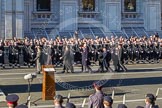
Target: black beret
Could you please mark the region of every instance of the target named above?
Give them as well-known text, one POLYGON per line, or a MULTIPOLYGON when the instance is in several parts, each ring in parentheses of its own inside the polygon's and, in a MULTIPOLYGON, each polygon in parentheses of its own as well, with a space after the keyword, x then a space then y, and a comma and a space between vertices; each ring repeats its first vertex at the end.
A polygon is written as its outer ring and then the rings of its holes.
POLYGON ((150 93, 151 94, 146 94, 146 98, 149 98, 152 102, 156 100, 155 96, 154 95, 150 93))
POLYGON ((140 106, 135 107, 138 108, 143 108, 145 107, 140 106))
POLYGON ((19 105, 14 108, 28 108, 28 106, 21 104, 23 105, 19 105))
POLYGON ((128 107, 124 104, 118 104, 118 108, 126 108, 128 107))
POLYGON ((76 108, 76 106, 72 103, 68 102, 66 105, 66 108, 76 108))
POLYGON ((106 101, 110 103, 113 103, 113 99, 109 96, 104 96, 104 101, 106 101))
POLYGON ((63 97, 60 95, 56 95, 55 97, 54 95, 54 100, 63 101, 63 97))

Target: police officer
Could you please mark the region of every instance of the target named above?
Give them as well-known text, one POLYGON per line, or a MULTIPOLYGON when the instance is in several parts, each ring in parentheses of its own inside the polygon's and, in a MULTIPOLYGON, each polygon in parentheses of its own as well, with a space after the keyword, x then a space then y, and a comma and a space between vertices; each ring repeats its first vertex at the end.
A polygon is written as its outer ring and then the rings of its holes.
POLYGON ((145 103, 145 105, 146 103, 145 108, 159 108, 158 105, 155 105, 156 97, 152 94, 146 94, 145 103))
POLYGON ((17 106, 19 98, 18 95, 14 94, 10 94, 12 95, 8 95, 6 98, 8 108, 15 108, 17 106))
POLYGON ((88 108, 104 108, 103 102, 104 94, 102 91, 102 86, 97 83, 94 83, 93 85, 96 92, 94 92, 96 93, 89 96, 88 108))

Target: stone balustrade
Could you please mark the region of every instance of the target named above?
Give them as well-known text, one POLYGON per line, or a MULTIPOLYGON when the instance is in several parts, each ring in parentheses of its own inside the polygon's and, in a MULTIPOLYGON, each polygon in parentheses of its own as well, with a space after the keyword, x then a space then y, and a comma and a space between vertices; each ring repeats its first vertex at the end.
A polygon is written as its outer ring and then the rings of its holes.
POLYGON ((140 13, 132 12, 124 12, 126 13, 122 13, 122 19, 139 19, 140 17, 140 13))
POLYGON ((38 20, 36 21, 45 20, 55 20, 54 14, 51 12, 33 12, 32 16, 33 14, 33 20, 38 20))
POLYGON ((86 20, 90 19, 90 20, 94 19, 95 20, 99 20, 100 18, 100 13, 98 12, 80 12, 78 13, 79 15, 79 19, 82 20, 86 20))

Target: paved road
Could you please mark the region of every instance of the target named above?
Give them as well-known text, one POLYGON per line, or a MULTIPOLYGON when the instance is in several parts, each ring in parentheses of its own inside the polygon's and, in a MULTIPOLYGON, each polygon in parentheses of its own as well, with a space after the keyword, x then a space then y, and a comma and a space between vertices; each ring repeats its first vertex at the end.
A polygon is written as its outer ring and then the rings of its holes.
MULTIPOLYGON (((136 65, 129 65, 125 66, 127 67, 129 71, 125 73, 119 72, 121 73, 91 73, 93 74, 85 73, 81 73, 80 71, 80 67, 75 67, 75 73, 71 74, 64 74, 60 73, 62 69, 60 68, 56 68, 56 72, 55 77, 57 83, 56 84, 56 93, 58 94, 62 94, 65 98, 70 91, 71 95, 71 100, 69 101, 73 102, 79 106, 82 102, 84 98, 89 98, 87 97, 95 91, 90 87, 92 87, 92 83, 96 81, 101 81, 99 82, 104 83, 104 87, 103 91, 107 94, 111 96, 112 90, 115 90, 114 104, 114 108, 118 105, 117 104, 122 102, 122 98, 125 93, 126 95, 126 103, 129 108, 134 108, 138 105, 144 105, 144 98, 146 93, 156 93, 157 88, 162 88, 162 64, 138 64, 136 65)), ((19 95, 20 98, 19 103, 25 103, 28 95, 27 93, 27 89, 28 85, 27 81, 23 78, 25 74, 32 73, 36 71, 36 69, 32 68, 24 68, 26 67, 19 69, 1 69, 0 72, 0 89, 6 93, 7 94, 15 93, 19 95)), ((31 99, 32 101, 36 101, 37 106, 36 108, 51 108, 53 103, 53 101, 44 101, 40 100, 41 98, 42 79, 42 75, 38 75, 36 79, 33 80, 31 88, 31 95, 32 95, 31 99)), ((157 104, 162 107, 162 89, 159 93, 159 99, 157 100, 157 104)), ((0 108, 6 106, 5 102, 0 102, 0 108)), ((94 71, 97 70, 97 66, 93 66, 92 68, 94 71)), ((32 107, 35 108, 34 106, 32 107)))

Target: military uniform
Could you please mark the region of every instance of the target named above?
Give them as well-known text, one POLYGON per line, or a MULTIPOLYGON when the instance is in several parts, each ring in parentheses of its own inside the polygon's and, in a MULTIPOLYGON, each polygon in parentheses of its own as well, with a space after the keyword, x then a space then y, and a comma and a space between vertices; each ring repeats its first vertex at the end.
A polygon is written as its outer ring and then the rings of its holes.
POLYGON ((89 108, 104 108, 103 102, 104 94, 102 91, 102 85, 101 85, 98 83, 93 83, 93 86, 95 90, 95 93, 89 96, 88 107, 89 108))
POLYGON ((12 67, 16 66, 18 63, 18 58, 19 60, 18 56, 19 52, 18 53, 19 49, 18 47, 15 42, 14 45, 10 45, 9 48, 9 60, 12 65, 12 67))
POLYGON ((128 45, 126 44, 125 43, 122 47, 122 56, 123 62, 124 64, 128 64, 128 45))
POLYGON ((103 103, 103 97, 104 95, 102 91, 98 91, 94 94, 89 96, 89 99, 88 108, 104 108, 103 103))
POLYGON ((2 66, 4 63, 4 47, 2 43, 0 43, 0 65, 2 66))

